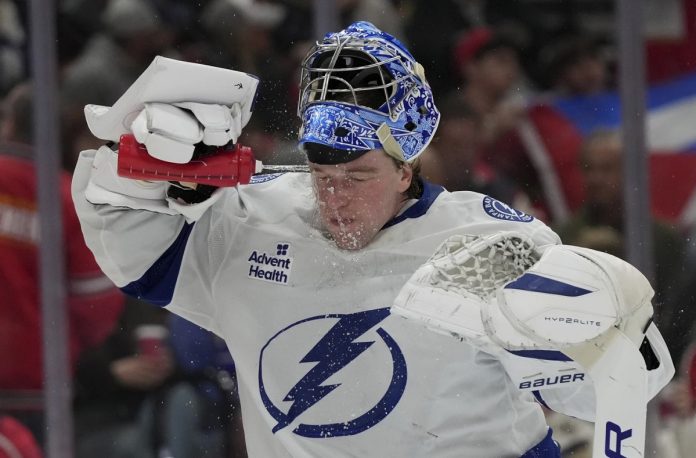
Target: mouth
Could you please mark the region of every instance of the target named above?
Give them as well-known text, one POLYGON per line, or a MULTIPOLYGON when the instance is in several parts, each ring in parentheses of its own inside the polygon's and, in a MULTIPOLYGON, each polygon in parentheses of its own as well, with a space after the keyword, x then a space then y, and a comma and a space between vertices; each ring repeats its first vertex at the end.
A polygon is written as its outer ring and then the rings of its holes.
POLYGON ((328 222, 330 226, 338 228, 344 228, 348 226, 350 226, 355 222, 354 218, 342 217, 330 217, 328 222))

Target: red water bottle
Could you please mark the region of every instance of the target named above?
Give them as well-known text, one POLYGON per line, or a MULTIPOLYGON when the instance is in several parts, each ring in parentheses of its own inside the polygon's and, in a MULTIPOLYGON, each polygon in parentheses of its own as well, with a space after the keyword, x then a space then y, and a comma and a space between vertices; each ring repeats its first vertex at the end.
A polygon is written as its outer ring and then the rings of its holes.
POLYGON ((248 184, 255 172, 256 162, 251 148, 237 144, 217 148, 214 152, 196 158, 188 163, 182 164, 171 163, 159 160, 149 155, 145 146, 137 142, 133 134, 125 134, 120 137, 117 174, 126 178, 154 181, 167 181, 190 182, 221 187, 233 187, 239 184, 248 184))

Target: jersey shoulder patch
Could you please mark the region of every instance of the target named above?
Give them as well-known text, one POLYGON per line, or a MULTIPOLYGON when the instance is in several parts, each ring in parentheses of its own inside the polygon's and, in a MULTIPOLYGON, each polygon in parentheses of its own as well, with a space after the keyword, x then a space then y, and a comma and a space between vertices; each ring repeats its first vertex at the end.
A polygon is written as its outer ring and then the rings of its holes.
POLYGON ((494 218, 506 221, 520 222, 527 223, 533 221, 534 217, 523 212, 515 209, 504 203, 489 196, 484 196, 482 202, 483 209, 485 213, 494 218))

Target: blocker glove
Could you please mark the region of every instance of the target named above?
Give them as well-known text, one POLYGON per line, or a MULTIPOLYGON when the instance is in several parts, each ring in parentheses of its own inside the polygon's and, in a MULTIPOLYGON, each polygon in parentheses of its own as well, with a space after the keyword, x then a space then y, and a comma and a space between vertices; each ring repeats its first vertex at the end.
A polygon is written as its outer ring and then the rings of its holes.
POLYGON ((201 143, 213 146, 223 146, 230 142, 236 143, 242 129, 248 122, 251 114, 247 103, 244 108, 236 102, 230 106, 216 104, 206 104, 194 102, 166 103, 151 102, 145 103, 145 107, 131 124, 131 130, 138 142, 146 146, 148 153, 159 160, 178 164, 188 163, 193 157, 196 144, 201 143))

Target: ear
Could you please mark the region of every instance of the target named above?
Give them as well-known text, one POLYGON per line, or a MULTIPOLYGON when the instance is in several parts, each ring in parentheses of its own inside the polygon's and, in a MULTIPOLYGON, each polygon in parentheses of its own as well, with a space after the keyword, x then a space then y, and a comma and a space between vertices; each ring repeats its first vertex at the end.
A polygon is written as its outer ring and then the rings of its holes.
POLYGON ((406 163, 401 166, 399 171, 401 175, 399 181, 399 192, 401 193, 406 192, 411 184, 413 177, 413 169, 411 164, 406 163))

